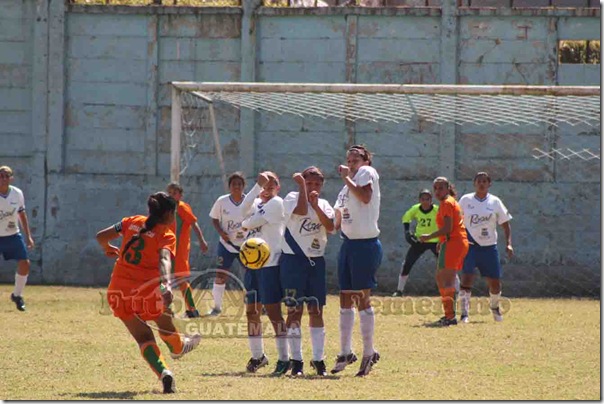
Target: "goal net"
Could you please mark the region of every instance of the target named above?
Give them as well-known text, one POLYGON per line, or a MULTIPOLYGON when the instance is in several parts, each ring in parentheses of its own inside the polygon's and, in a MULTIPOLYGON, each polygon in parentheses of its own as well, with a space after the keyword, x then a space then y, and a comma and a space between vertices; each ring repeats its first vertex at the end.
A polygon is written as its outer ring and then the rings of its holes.
MULTIPOLYGON (((495 182, 491 190, 505 202, 513 216, 514 242, 517 248, 516 257, 505 263, 506 284, 514 283, 519 295, 597 295, 600 290, 600 252, 599 216, 580 226, 583 209, 598 211, 600 200, 600 87, 578 86, 422 85, 243 83, 214 83, 174 82, 172 87, 171 180, 190 178, 211 183, 211 192, 224 192, 228 173, 242 168, 242 161, 252 161, 251 170, 272 169, 285 180, 284 193, 294 186, 286 181, 292 174, 312 164, 320 166, 329 178, 336 178, 334 167, 343 162, 347 147, 355 143, 365 143, 375 154, 375 164, 386 187, 397 190, 383 190, 381 226, 392 252, 385 265, 383 285, 394 283, 408 247, 400 236, 400 217, 417 199, 418 189, 430 187, 433 177, 444 175, 453 180, 460 195, 473 191, 472 180, 477 171, 488 171, 495 182), (253 144, 251 157, 239 148, 242 141, 253 144)), ((420 293, 433 286, 432 272, 418 270, 417 281, 409 281, 408 288, 420 293)), ((327 200, 332 201, 340 185, 338 181, 328 181, 325 191, 327 200)), ((425 256, 415 265, 432 267, 431 257, 425 256)), ((249 178, 255 178, 255 172, 246 172, 249 178)))

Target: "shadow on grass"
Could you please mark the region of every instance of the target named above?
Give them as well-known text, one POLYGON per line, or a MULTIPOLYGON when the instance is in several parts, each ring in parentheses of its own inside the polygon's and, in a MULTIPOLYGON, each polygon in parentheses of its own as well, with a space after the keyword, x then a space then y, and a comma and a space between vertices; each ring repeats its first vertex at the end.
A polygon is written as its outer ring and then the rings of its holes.
MULTIPOLYGON (((457 326, 461 327, 465 327, 469 325, 467 324, 459 323, 455 325, 448 326, 444 326, 439 323, 439 321, 435 321, 431 322, 424 322, 423 324, 417 325, 412 325, 412 328, 447 328, 457 326)), ((481 320, 476 321, 472 320, 471 324, 482 324, 487 323, 487 321, 481 320)))
POLYGON ((118 391, 105 391, 103 392, 84 392, 73 394, 63 394, 63 396, 69 395, 77 398, 86 399, 110 399, 131 400, 141 392, 127 391, 120 392, 118 391))
POLYGON ((309 375, 299 376, 295 377, 287 375, 276 376, 269 373, 267 374, 251 373, 244 371, 239 372, 233 372, 211 373, 201 373, 200 376, 209 377, 238 377, 261 378, 287 378, 291 379, 312 380, 336 380, 340 379, 340 376, 332 375, 323 376, 315 375, 309 375))

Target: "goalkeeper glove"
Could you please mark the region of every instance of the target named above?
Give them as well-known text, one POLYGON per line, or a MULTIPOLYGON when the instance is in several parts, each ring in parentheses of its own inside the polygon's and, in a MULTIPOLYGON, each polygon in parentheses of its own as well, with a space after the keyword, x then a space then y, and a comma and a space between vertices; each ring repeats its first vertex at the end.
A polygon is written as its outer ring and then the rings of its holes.
POLYGON ((418 242, 417 238, 413 235, 410 234, 410 232, 405 232, 405 238, 408 243, 412 245, 417 243, 418 242))

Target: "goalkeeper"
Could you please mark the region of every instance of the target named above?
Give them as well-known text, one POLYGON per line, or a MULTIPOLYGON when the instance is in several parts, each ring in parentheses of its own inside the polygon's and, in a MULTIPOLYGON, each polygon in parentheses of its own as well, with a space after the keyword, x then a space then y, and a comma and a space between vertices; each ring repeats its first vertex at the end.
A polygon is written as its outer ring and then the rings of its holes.
POLYGON ((403 295, 404 288, 414 263, 428 250, 432 251, 436 258, 437 252, 438 237, 429 240, 425 243, 419 242, 418 237, 422 234, 430 234, 438 229, 436 222, 436 217, 438 210, 438 205, 432 204, 432 193, 427 189, 423 189, 419 194, 419 202, 411 207, 402 217, 406 241, 411 245, 404 260, 401 273, 399 277, 397 290, 392 296, 399 297, 403 295), (410 226, 412 221, 416 222, 414 233, 411 233, 410 226))

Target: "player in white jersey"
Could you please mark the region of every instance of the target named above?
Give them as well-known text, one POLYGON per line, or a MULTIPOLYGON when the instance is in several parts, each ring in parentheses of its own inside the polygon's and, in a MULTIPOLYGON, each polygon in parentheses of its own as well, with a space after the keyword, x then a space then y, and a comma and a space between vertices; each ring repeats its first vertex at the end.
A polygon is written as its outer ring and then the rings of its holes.
POLYGON ((235 172, 229 176, 228 180, 229 194, 220 196, 215 202, 209 214, 213 225, 220 236, 217 251, 217 260, 216 264, 218 269, 212 290, 214 302, 214 308, 207 314, 211 316, 216 316, 221 313, 222 303, 228 277, 227 271, 231 269, 233 263, 238 257, 239 248, 245 238, 245 234, 241 226, 244 216, 243 207, 245 180, 243 173, 239 172, 235 172))
POLYGON ((506 242, 506 251, 510 260, 514 253, 512 245, 511 227, 509 222, 512 218, 506 207, 498 197, 488 192, 491 182, 489 174, 485 172, 478 172, 474 178, 475 192, 464 195, 459 202, 464 215, 464 223, 468 233, 468 240, 470 244, 469 251, 465 259, 462 271, 460 297, 462 308, 461 321, 465 323, 469 322, 469 306, 474 277, 474 271, 477 267, 482 276, 486 278, 490 294, 490 305, 495 321, 502 321, 503 317, 500 311, 499 302, 501 295, 501 278, 502 272, 497 245, 497 225, 503 226, 506 242))
POLYGON ((267 242, 270 248, 270 257, 262 268, 254 270, 246 269, 244 280, 246 291, 246 312, 248 324, 248 338, 252 356, 247 365, 247 371, 252 372, 268 364, 268 359, 264 353, 261 323, 261 309, 263 305, 275 331, 277 349, 279 357, 273 375, 284 375, 290 368, 288 349, 287 332, 281 310, 281 304, 283 297, 280 279, 279 261, 281 254, 285 223, 283 200, 277 195, 280 189, 279 180, 276 174, 268 171, 259 174, 257 182, 246 196, 243 203, 245 211, 252 204, 251 214, 242 223, 242 228, 247 231, 246 239, 257 237, 261 238, 267 242))
POLYGON ((370 300, 370 291, 377 286, 376 273, 382 261, 382 247, 378 237, 380 231, 378 227, 380 200, 379 174, 371 165, 372 154, 363 145, 354 145, 347 152, 347 165, 340 165, 338 170, 345 185, 339 194, 335 205, 336 213, 336 229, 340 229, 343 240, 338 259, 338 275, 340 291, 340 333, 341 351, 336 360, 332 373, 340 372, 349 364, 358 360, 352 350, 352 333, 355 316, 354 305, 358 306, 363 344, 363 358, 357 376, 365 376, 371 371, 372 367, 381 357, 374 348, 373 341, 375 322, 370 300))
POLYGON ((13 172, 11 168, 7 166, 0 166, 0 254, 7 260, 17 260, 17 272, 15 276, 15 288, 11 295, 11 299, 15 304, 19 311, 25 311, 25 304, 22 295, 23 290, 26 284, 30 268, 30 262, 28 258, 27 249, 34 248, 34 242, 31 236, 27 215, 25 209, 24 197, 22 191, 18 188, 11 185, 13 177, 13 172), (25 234, 25 243, 20 230, 19 221, 25 234))
POLYGON ((303 364, 301 336, 301 320, 305 303, 307 304, 313 355, 311 365, 321 377, 327 375, 324 357, 325 332, 322 312, 326 302, 326 270, 324 253, 327 242, 327 234, 333 232, 335 212, 327 201, 319 197, 324 181, 324 174, 316 167, 312 166, 299 173, 294 174, 293 179, 298 184, 299 192, 289 192, 284 201, 286 224, 283 247, 280 263, 281 284, 285 295, 285 303, 288 308, 288 314, 286 322, 291 359, 292 376, 303 376, 303 364))

